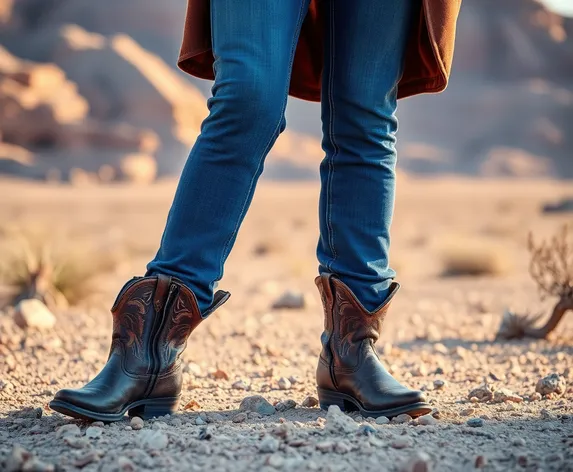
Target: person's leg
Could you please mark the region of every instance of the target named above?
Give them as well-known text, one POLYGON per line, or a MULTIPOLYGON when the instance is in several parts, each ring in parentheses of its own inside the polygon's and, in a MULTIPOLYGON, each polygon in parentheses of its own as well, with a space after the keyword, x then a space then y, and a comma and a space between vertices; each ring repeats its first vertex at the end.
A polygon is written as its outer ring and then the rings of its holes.
POLYGON ((211 14, 215 78, 211 97, 208 101, 209 115, 202 124, 201 131, 183 170, 157 255, 147 266, 147 275, 165 274, 179 278, 196 293, 202 313, 212 303, 214 285, 222 276, 224 263, 233 245, 239 228, 251 201, 258 178, 262 172, 264 159, 278 136, 286 126, 284 115, 294 54, 302 22, 307 10, 309 0, 211 0, 211 14))
POLYGON ((319 401, 324 410, 335 404, 344 410, 359 410, 364 417, 384 416, 391 418, 405 413, 413 417, 428 414, 431 410, 422 392, 404 387, 386 369, 374 348, 392 300, 399 289, 399 284, 392 281, 394 274, 388 264, 389 232, 393 212, 395 179, 396 86, 400 77, 407 36, 417 0, 328 0, 327 44, 323 96, 324 148, 327 154, 321 166, 322 188, 320 205, 321 215, 321 237, 318 249, 321 275, 315 279, 324 304, 325 328, 321 336, 323 348, 319 358, 316 377, 319 401))
POLYGON ((249 204, 267 152, 285 125, 284 113, 294 52, 308 0, 277 1, 273 0, 211 0, 216 79, 209 105, 210 112, 184 169, 157 256, 149 265, 146 277, 136 277, 123 286, 113 306, 113 340, 107 363, 95 378, 82 388, 59 390, 50 404, 51 408, 66 415, 89 420, 119 421, 127 414, 149 418, 171 414, 176 410, 183 383, 181 364, 178 360, 191 333, 210 312, 223 304, 230 297, 227 292, 219 291, 213 296, 213 285, 222 275, 222 268, 249 204))
POLYGON ((406 42, 417 0, 329 0, 326 34, 325 64, 322 92, 323 147, 327 155, 321 164, 320 227, 320 238, 317 251, 320 273, 333 273, 351 289, 367 310, 373 311, 385 301, 395 274, 389 265, 390 226, 394 207, 396 153, 395 148, 397 121, 395 116, 397 84, 401 76, 406 42))

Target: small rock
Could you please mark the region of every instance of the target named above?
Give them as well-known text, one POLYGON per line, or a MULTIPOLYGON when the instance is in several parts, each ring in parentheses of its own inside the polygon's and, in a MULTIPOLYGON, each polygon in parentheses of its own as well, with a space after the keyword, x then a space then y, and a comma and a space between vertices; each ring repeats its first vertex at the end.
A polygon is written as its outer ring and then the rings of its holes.
POLYGON ((283 423, 277 427, 272 430, 271 434, 275 437, 285 440, 287 440, 292 434, 292 425, 289 423, 283 423))
POLYGON ((22 465, 22 472, 55 472, 55 465, 45 463, 36 457, 32 457, 22 465))
POLYGON ((95 421, 90 424, 90 426, 98 428, 104 428, 105 426, 105 424, 101 421, 95 421))
POLYGON ((240 413, 239 413, 232 418, 232 422, 237 423, 242 423, 247 420, 247 413, 243 412, 242 412, 240 413))
POLYGON ((103 433, 103 429, 102 428, 90 426, 86 430, 86 437, 89 439, 96 439, 100 437, 103 433))
POLYGON ((540 410, 540 415, 543 419, 552 420, 556 418, 556 417, 552 412, 545 408, 540 410))
POLYGON ((484 383, 480 386, 476 388, 469 392, 468 397, 469 399, 476 398, 481 402, 491 401, 493 397, 493 391, 490 386, 484 383))
POLYGON ((197 410, 201 408, 199 404, 196 400, 192 399, 182 408, 185 410, 197 410))
POLYGON ((291 383, 293 385, 300 383, 300 379, 296 376, 291 375, 288 379, 291 383))
POLYGON ((164 449, 167 445, 169 441, 168 437, 163 431, 159 430, 143 430, 140 434, 141 442, 142 446, 146 449, 155 450, 159 450, 164 449))
POLYGON ((273 303, 272 308, 275 309, 301 309, 305 307, 305 299, 304 294, 290 291, 286 291, 273 303))
POLYGON ((239 408, 240 411, 246 411, 255 412, 265 416, 273 415, 276 411, 273 405, 272 405, 263 397, 259 395, 252 396, 246 397, 241 401, 239 408))
POLYGON ((195 423, 197 425, 203 425, 207 424, 205 420, 200 416, 198 416, 197 418, 196 416, 195 423))
POLYGON ((488 462, 486 457, 482 455, 478 455, 475 460, 474 462, 474 466, 476 469, 480 469, 485 467, 487 465, 487 461, 488 462))
POLYGON ((328 432, 340 434, 341 433, 349 433, 356 432, 359 426, 351 417, 346 415, 341 411, 339 407, 335 405, 331 405, 328 410, 326 418, 325 430, 328 432))
POLYGON ((513 445, 517 447, 524 447, 526 444, 525 440, 522 438, 517 438, 513 440, 513 445))
POLYGON ((292 386, 291 382, 286 378, 285 377, 281 377, 278 382, 278 386, 280 390, 287 390, 291 388, 292 386))
POLYGON ((80 428, 77 425, 69 423, 71 424, 66 424, 59 427, 56 431, 56 438, 62 438, 68 436, 80 436, 81 434, 80 428))
POLYGON ((441 354, 445 355, 449 354, 449 351, 445 345, 441 343, 435 343, 433 347, 435 352, 441 354))
POLYGON ((478 427, 483 427, 485 423, 485 421, 481 418, 471 418, 466 421, 466 424, 471 427, 477 428, 478 427))
POLYGON ((406 437, 400 437, 396 439, 391 443, 391 447, 397 449, 402 449, 410 447, 412 443, 410 439, 406 437))
POLYGON ((319 402, 315 397, 311 396, 308 396, 303 400, 302 405, 302 406, 308 408, 312 408, 318 406, 319 402))
POLYGON ((415 377, 424 376, 426 376, 428 374, 428 370, 426 366, 423 364, 421 364, 410 371, 411 375, 415 377))
POLYGON ((183 373, 190 373, 197 377, 199 377, 202 375, 202 371, 201 366, 193 362, 188 362, 190 363, 185 364, 183 368, 183 373))
POLYGON ((91 463, 98 462, 100 459, 100 454, 96 451, 92 450, 80 456, 75 460, 74 465, 75 467, 82 468, 91 463))
POLYGON ((135 416, 131 418, 130 425, 133 430, 139 430, 143 429, 144 425, 144 422, 142 418, 135 416))
POLYGON ((447 387, 447 382, 443 380, 439 379, 435 379, 437 380, 434 380, 433 385, 435 390, 441 390, 447 387))
POLYGON ((427 414, 427 415, 420 416, 417 420, 419 425, 434 425, 438 423, 438 422, 431 414, 427 414))
POLYGON ((275 409, 280 412, 283 412, 288 410, 293 409, 297 406, 295 401, 291 399, 288 399, 283 401, 279 402, 275 405, 275 409))
POLYGON ((78 449, 82 449, 88 447, 90 444, 88 438, 82 437, 68 436, 64 436, 63 440, 65 444, 73 448, 78 449))
POLYGON ((538 401, 542 399, 542 395, 538 392, 535 392, 529 396, 529 402, 538 401))
POLYGON ((238 380, 232 384, 232 388, 234 389, 241 390, 246 390, 248 389, 248 385, 242 380, 238 380))
POLYGON ((269 435, 265 435, 261 440, 261 441, 259 445, 259 452, 266 453, 273 453, 277 451, 279 447, 279 441, 271 436, 269 435))
POLYGON ((459 413, 461 417, 462 416, 469 416, 473 415, 476 411, 476 409, 471 407, 463 410, 459 413))
POLYGON ((339 454, 345 454, 349 453, 352 449, 352 445, 346 441, 339 441, 335 443, 334 448, 334 452, 335 452, 339 454))
POLYGON ((375 419, 375 423, 378 425, 385 425, 390 423, 390 421, 387 417, 383 416, 380 416, 375 419))
POLYGON ((33 329, 44 330, 53 328, 56 323, 56 318, 46 306, 46 305, 39 300, 35 299, 26 299, 19 302, 14 309, 14 323, 23 329, 33 329))
POLYGON ((357 432, 358 434, 367 436, 376 433, 376 429, 370 425, 369 424, 365 424, 360 426, 357 432))
POLYGON ((208 426, 205 426, 201 428, 198 435, 198 439, 200 440, 204 440, 208 441, 208 440, 212 439, 212 434, 208 426))
POLYGON ((229 380, 229 375, 224 371, 220 369, 217 369, 216 371, 211 374, 214 379, 221 380, 229 380))
POLYGON ((526 455, 522 454, 517 456, 517 464, 522 467, 527 467, 528 463, 528 458, 526 455))
POLYGON ((402 414, 392 418, 391 423, 396 424, 404 424, 409 422, 412 421, 412 417, 406 414, 402 414))
POLYGON ((540 379, 539 380, 536 385, 536 391, 542 395, 554 394, 558 396, 563 395, 566 390, 566 383, 565 378, 560 375, 556 373, 554 373, 540 379))
POLYGON ((276 468, 278 469, 283 467, 285 461, 280 454, 272 454, 267 457, 265 464, 271 467, 276 468))
POLYGON ((436 419, 439 420, 441 417, 441 411, 437 408, 433 408, 430 414, 436 419))
POLYGON ((9 455, 4 464, 5 470, 7 472, 17 472, 21 470, 24 463, 31 459, 32 455, 30 452, 18 445, 14 445, 9 455))
POLYGON ((511 390, 503 388, 495 391, 493 395, 493 402, 496 403, 512 402, 516 403, 520 403, 524 400, 522 397, 512 392, 511 390))
POLYGON ((315 448, 321 452, 326 453, 331 452, 334 448, 335 443, 331 440, 326 440, 320 442, 316 444, 315 448))
POLYGON ((208 413, 207 418, 208 416, 208 422, 215 423, 219 423, 225 421, 225 417, 224 416, 220 414, 215 412, 210 412, 212 413, 208 413))
POLYGON ((419 451, 412 456, 401 469, 401 472, 430 472, 431 468, 431 459, 429 455, 425 452, 419 451))
POLYGON ((128 458, 124 456, 120 456, 118 459, 118 468, 123 472, 132 472, 136 471, 137 468, 135 464, 128 458))
POLYGON ((18 414, 14 415, 18 418, 25 418, 38 419, 42 418, 43 414, 43 412, 42 408, 36 408, 26 407, 16 413, 18 414))

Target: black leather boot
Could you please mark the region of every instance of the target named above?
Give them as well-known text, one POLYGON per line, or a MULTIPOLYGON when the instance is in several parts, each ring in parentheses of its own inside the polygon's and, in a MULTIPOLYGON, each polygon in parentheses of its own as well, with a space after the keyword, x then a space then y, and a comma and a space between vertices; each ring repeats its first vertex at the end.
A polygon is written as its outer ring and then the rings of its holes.
POLYGON ((176 410, 182 386, 182 375, 179 357, 186 346, 187 338, 203 319, 226 301, 230 296, 229 292, 218 291, 210 308, 201 316, 195 296, 179 279, 161 275, 150 277, 137 277, 128 282, 120 292, 112 308, 113 320, 113 334, 110 352, 107 363, 99 374, 81 389, 66 389, 58 391, 50 404, 51 409, 76 418, 109 422, 121 420, 126 412, 131 416, 140 416, 145 419, 172 413, 176 410))
POLYGON ((321 338, 323 348, 319 360, 317 371, 318 396, 321 408, 326 410, 331 405, 338 405, 342 411, 359 410, 363 417, 374 417, 385 416, 390 418, 405 413, 415 417, 429 413, 431 409, 421 392, 408 389, 402 385, 388 373, 377 355, 374 344, 378 339, 383 320, 388 310, 391 300, 399 289, 399 284, 394 282, 386 302, 375 312, 368 312, 356 298, 349 288, 332 274, 323 274, 315 279, 320 292, 324 308, 325 328, 321 338))

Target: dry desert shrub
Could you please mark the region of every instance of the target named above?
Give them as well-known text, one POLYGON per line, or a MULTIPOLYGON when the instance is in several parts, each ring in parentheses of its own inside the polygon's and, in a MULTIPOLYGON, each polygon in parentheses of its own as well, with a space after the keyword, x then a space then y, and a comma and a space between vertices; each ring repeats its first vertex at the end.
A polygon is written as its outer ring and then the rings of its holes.
POLYGON ((482 276, 491 275, 495 276, 502 275, 508 272, 511 266, 511 262, 507 254, 500 245, 486 239, 481 240, 463 239, 451 239, 444 245, 441 251, 443 270, 442 274, 445 276, 482 276))
POLYGON ((77 238, 69 239, 62 235, 55 237, 55 232, 45 228, 28 226, 11 228, 5 231, 0 251, 0 283, 9 287, 12 296, 9 304, 14 304, 23 299, 34 298, 39 299, 52 309, 64 308, 71 304, 76 304, 86 299, 95 292, 94 280, 96 276, 114 269, 118 263, 117 253, 107 248, 98 248, 86 241, 81 241, 77 238))
POLYGON ((569 227, 565 226, 549 241, 536 242, 533 235, 529 235, 528 247, 531 257, 529 271, 532 278, 537 285, 542 298, 550 297, 556 300, 551 316, 543 326, 535 327, 542 316, 520 315, 506 311, 497 335, 496 339, 508 339, 528 337, 537 338, 546 338, 557 326, 567 311, 573 310, 573 236, 569 231, 569 227))

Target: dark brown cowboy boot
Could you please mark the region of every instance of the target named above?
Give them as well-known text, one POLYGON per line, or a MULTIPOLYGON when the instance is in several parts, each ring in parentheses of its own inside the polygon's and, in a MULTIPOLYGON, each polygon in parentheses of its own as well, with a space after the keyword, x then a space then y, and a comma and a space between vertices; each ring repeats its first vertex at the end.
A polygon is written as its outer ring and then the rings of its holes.
POLYGON ((202 320, 225 302, 230 296, 229 292, 218 291, 210 308, 201 316, 194 293, 176 278, 161 275, 150 277, 137 277, 128 282, 120 292, 112 308, 113 320, 113 335, 109 358, 103 369, 95 378, 82 388, 59 390, 50 404, 51 409, 76 418, 105 421, 119 421, 127 411, 130 415, 148 418, 170 414, 176 409, 182 386, 181 364, 179 358, 185 347, 189 336, 202 320))
POLYGON ((325 273, 316 278, 315 282, 319 289, 324 307, 325 321, 325 329, 321 337, 323 347, 319 360, 317 371, 318 394, 321 408, 326 409, 333 404, 339 406, 342 411, 359 410, 364 417, 374 417, 385 416, 390 418, 405 413, 413 417, 429 413, 431 409, 425 401, 422 392, 411 390, 402 385, 388 373, 377 355, 374 344, 378 339, 383 320, 388 310, 391 300, 399 289, 399 284, 394 282, 386 302, 376 312, 368 312, 361 304, 347 286, 332 274, 325 273))

